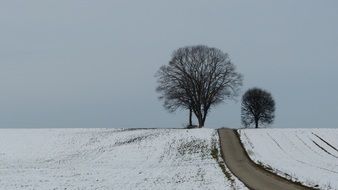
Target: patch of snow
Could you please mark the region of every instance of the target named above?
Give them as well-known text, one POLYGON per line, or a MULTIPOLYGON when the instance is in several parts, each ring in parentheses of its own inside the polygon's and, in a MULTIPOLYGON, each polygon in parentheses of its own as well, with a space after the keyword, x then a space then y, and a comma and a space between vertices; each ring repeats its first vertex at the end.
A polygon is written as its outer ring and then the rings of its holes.
POLYGON ((129 129, 0 129, 0 189, 102 189, 246 189, 244 185, 233 176, 229 180, 223 173, 217 161, 211 154, 211 149, 215 147, 219 150, 218 136, 215 129, 195 129, 191 130, 179 129, 141 129, 137 130, 129 129))
POLYGON ((262 165, 281 176, 285 177, 294 181, 298 181, 308 186, 327 190, 332 189, 338 189, 338 129, 243 129, 238 130, 242 142, 248 154, 253 161, 262 165))

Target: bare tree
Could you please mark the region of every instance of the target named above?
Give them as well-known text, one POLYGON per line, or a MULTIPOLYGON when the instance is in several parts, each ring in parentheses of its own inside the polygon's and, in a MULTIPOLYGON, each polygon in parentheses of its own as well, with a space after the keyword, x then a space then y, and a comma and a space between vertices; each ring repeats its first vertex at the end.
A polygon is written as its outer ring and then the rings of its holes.
POLYGON ((227 54, 218 49, 200 45, 199 46, 195 46, 180 48, 174 52, 168 65, 162 66, 157 73, 158 83, 157 91, 161 94, 160 99, 164 101, 164 107, 172 112, 177 110, 179 108, 190 110, 190 114, 189 122, 191 126, 191 116, 194 112, 199 124, 199 127, 203 127, 210 108, 222 102, 227 99, 237 97, 239 89, 242 84, 242 75, 236 72, 235 67, 230 60, 227 54))
POLYGON ((242 100, 241 115, 242 123, 245 127, 249 127, 251 124, 255 124, 255 128, 259 128, 259 124, 269 124, 273 123, 275 116, 274 111, 275 113, 275 103, 270 93, 258 88, 254 88, 250 89, 243 95, 242 100))

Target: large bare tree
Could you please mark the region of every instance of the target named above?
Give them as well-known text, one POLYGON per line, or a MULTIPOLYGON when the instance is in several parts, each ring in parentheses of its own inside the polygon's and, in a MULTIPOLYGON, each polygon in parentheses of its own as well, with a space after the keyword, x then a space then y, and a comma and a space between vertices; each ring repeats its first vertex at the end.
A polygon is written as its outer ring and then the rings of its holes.
POLYGON ((212 48, 202 45, 194 46, 179 48, 172 55, 172 57, 168 65, 162 66, 157 73, 158 83, 157 91, 161 94, 160 99, 164 101, 164 107, 172 112, 180 108, 190 110, 189 119, 191 126, 191 116, 194 112, 199 124, 199 127, 203 127, 210 108, 222 102, 227 99, 231 99, 238 95, 238 91, 242 84, 242 75, 236 72, 235 66, 230 60, 228 54, 224 53, 220 50, 216 48, 212 48))
POLYGON ((258 88, 253 88, 251 89, 250 89, 243 95, 242 100, 241 116, 242 122, 245 127, 249 127, 251 124, 255 124, 255 128, 259 128, 259 124, 270 124, 274 121, 275 115, 275 103, 270 93, 258 88))

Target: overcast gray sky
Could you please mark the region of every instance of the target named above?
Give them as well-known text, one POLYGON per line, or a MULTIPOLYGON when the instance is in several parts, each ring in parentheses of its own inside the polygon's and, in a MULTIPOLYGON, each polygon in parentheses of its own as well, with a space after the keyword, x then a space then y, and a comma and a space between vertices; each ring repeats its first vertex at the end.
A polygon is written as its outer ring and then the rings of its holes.
MULTIPOLYGON (((164 110, 155 91, 156 83, 154 75, 161 65, 167 64, 173 51, 182 46, 202 44, 218 48, 229 54, 233 62, 244 76, 244 83, 242 93, 250 87, 261 87, 271 92, 275 98, 277 109, 274 127, 338 127, 338 73, 338 1, 334 0, 292 0, 274 1, 176 0, 165 1, 157 0, 128 1, 104 0, 51 0, 31 1, 12 0, 0 2, 0 127, 6 128, 19 127, 180 127, 187 122, 187 112, 171 114, 164 110)), ((227 102, 212 110, 206 123, 206 127, 240 127, 240 96, 237 102, 227 102)))

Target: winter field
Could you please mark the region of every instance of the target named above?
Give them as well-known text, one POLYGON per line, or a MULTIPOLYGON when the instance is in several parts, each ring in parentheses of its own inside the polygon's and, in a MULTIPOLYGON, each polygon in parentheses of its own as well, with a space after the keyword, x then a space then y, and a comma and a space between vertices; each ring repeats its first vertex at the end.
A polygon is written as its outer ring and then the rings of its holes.
POLYGON ((17 189, 51 189, 55 190, 76 189, 184 189, 246 189, 224 166, 220 157, 217 130, 207 129, 196 129, 192 130, 178 129, 148 129, 140 130, 116 129, 0 129, 0 189, 12 190, 17 189))
POLYGON ((338 129, 253 129, 244 129, 239 131, 241 139, 250 158, 257 163, 263 165, 271 171, 294 181, 298 181, 308 186, 323 189, 338 189, 338 129))

